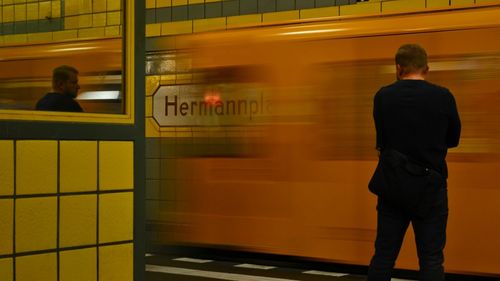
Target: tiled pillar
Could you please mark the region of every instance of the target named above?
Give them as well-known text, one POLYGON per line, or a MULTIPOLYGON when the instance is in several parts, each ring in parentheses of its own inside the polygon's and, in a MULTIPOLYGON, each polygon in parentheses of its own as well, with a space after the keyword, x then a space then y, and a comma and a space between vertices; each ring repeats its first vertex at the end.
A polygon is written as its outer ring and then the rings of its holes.
POLYGON ((46 281, 133 280, 133 198, 134 194, 133 141, 124 141, 2 140, 0 146, 0 281, 46 281))

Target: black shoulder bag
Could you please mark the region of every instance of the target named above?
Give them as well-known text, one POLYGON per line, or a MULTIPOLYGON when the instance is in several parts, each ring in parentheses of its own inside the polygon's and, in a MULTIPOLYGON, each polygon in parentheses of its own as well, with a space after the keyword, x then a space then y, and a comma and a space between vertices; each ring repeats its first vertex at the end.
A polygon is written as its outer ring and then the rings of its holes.
POLYGON ((376 169, 368 185, 370 191, 389 203, 412 213, 423 215, 432 207, 434 196, 438 191, 446 186, 446 180, 436 171, 426 167, 414 161, 404 154, 394 149, 384 149, 379 156, 379 161, 376 169))

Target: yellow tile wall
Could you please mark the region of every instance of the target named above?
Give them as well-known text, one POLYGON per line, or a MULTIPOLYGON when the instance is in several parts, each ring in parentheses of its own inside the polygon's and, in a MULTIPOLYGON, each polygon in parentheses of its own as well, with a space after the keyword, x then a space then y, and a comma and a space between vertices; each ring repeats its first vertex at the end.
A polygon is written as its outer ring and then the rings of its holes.
POLYGON ((32 194, 55 193, 57 190, 57 141, 17 141, 16 168, 16 179, 17 183, 16 194, 32 194))
POLYGON ((23 254, 15 257, 15 269, 16 281, 56 281, 59 267, 59 281, 133 280, 133 236, 133 142, 128 141, 26 140, 0 140, 0 169, 2 193, 5 197, 0 200, 0 255, 5 256, 0 259, 0 281, 13 281, 14 271, 13 261, 15 254, 23 254), (45 181, 39 178, 41 189, 29 188, 25 178, 27 173, 41 178, 48 174, 56 176, 55 191, 48 194, 43 194, 47 189, 45 181), (129 190, 121 192, 107 192, 103 189, 98 195, 97 186, 98 177, 111 190, 118 187, 129 190), (17 197, 14 205, 14 190, 23 192, 22 197, 17 197), (109 242, 119 243, 112 246, 99 246, 109 242), (129 175, 124 177, 118 176, 124 172, 129 175), (42 255, 36 251, 49 251, 42 255), (97 264, 99 254, 99 273, 97 264), (59 264, 57 257, 59 251, 59 264))
POLYGON ((53 18, 57 18, 61 17, 61 1, 59 0, 57 1, 52 1, 51 4, 52 9, 51 10, 51 15, 53 18))
POLYGON ((52 17, 51 13, 52 13, 51 1, 46 1, 44 2, 40 2, 39 5, 39 13, 40 19, 43 19, 47 17, 52 17))
POLYGON ((403 12, 419 10, 425 9, 426 5, 426 1, 424 0, 399 0, 395 1, 388 1, 382 2, 382 12, 403 12))
POLYGON ((7 140, 5 141, 0 141, 0 195, 13 195, 14 191, 14 142, 7 140))
POLYGON ((99 194, 99 242, 102 243, 131 240, 133 239, 133 192, 121 192, 119 193, 99 194))
POLYGON ((108 37, 116 37, 121 35, 121 27, 119 26, 106 26, 105 29, 105 36, 108 37))
POLYGON ((427 1, 427 8, 440 8, 449 7, 450 0, 433 0, 431 1, 427 1))
POLYGON ((97 141, 60 141, 60 192, 94 191, 97 190, 97 141))
POLYGON ((14 8, 14 20, 17 21, 25 21, 27 16, 26 4, 22 4, 18 5, 15 5, 14 8))
POLYGON ((151 117, 147 117, 145 121, 145 133, 146 137, 159 137, 161 136, 159 127, 155 120, 151 117))
POLYGON ((106 10, 106 1, 100 0, 93 0, 92 9, 93 7, 93 12, 96 13, 101 12, 105 12, 106 10))
POLYGON ((18 44, 27 43, 27 34, 18 34, 14 35, 7 35, 3 36, 4 43, 9 44, 18 44))
POLYGON ((55 253, 49 253, 47 254, 43 254, 26 256, 16 257, 16 281, 53 281, 57 280, 57 257, 55 253))
POLYGON ((88 248, 86 249, 72 250, 68 251, 64 251, 60 252, 60 281, 97 281, 97 252, 96 248, 88 248))
POLYGON ((79 4, 78 7, 79 7, 78 12, 80 14, 85 14, 92 13, 92 0, 79 0, 78 3, 79 4))
MULTIPOLYGON (((64 5, 64 9, 66 17, 67 16, 75 15, 79 14, 79 7, 78 0, 65 0, 64 5)), ((105 0, 100 0, 103 1, 105 0)))
POLYGON ((4 23, 13 22, 14 20, 14 5, 11 5, 7 6, 3 6, 3 8, 2 19, 4 23))
POLYGON ((262 20, 262 14, 256 14, 254 15, 244 15, 227 17, 227 23, 228 27, 236 27, 261 24, 262 20))
POLYGON ((193 21, 189 20, 187 21, 182 21, 174 22, 162 23, 161 26, 161 34, 162 36, 167 35, 172 35, 188 33, 192 33, 193 29, 193 21))
POLYGON ((121 10, 121 0, 107 0, 107 11, 116 11, 121 10))
POLYGON ((103 141, 99 143, 99 190, 105 190, 128 189, 133 188, 133 142, 121 141, 103 141))
POLYGON ((78 28, 88 28, 92 26, 92 14, 83 14, 78 16, 78 28))
POLYGON ((13 250, 13 226, 14 228, 13 219, 13 199, 0 199, 0 255, 12 254, 13 250))
POLYGON ((77 16, 68 16, 64 18, 64 22, 66 30, 67 29, 77 29, 79 26, 79 17, 77 16))
POLYGON ((156 0, 156 6, 157 8, 164 7, 168 7, 172 6, 172 0, 156 0))
POLYGON ((28 3, 27 6, 27 20, 34 20, 39 19, 39 14, 38 3, 28 3))
POLYGON ((158 76, 146 76, 146 91, 145 95, 149 97, 153 95, 158 88, 160 84, 160 77, 158 76))
POLYGON ((473 5, 477 2, 474 0, 451 0, 451 5, 453 6, 457 5, 455 6, 468 6, 473 5))
POLYGON ((133 258, 133 244, 125 244, 123 245, 118 245, 99 247, 99 280, 108 280, 133 281, 133 266, 132 262, 133 258))
POLYGON ((77 39, 78 37, 78 32, 75 28, 75 30, 68 30, 56 32, 53 32, 53 40, 56 41, 66 40, 77 39))
POLYGON ((150 95, 149 97, 146 97, 145 110, 145 116, 148 117, 152 117, 153 113, 152 114, 153 103, 153 99, 150 95))
POLYGON ((147 0, 145 1, 146 5, 146 9, 155 8, 156 6, 156 0, 147 0))
POLYGON ((78 32, 78 37, 83 39, 84 38, 100 38, 104 37, 105 33, 105 31, 104 27, 98 27, 94 28, 87 28, 79 29, 78 32))
POLYGON ((472 5, 475 4, 475 0, 451 0, 451 5, 462 6, 472 5))
POLYGON ((85 195, 63 196, 60 199, 60 216, 59 231, 60 247, 66 247, 96 244, 97 206, 97 195, 92 194, 90 195, 85 195))
POLYGON ((52 41, 53 37, 53 33, 51 32, 44 32, 40 33, 35 33, 27 34, 28 43, 29 42, 45 42, 52 41))
POLYGON ((92 14, 92 26, 96 27, 99 26, 105 26, 106 24, 106 20, 107 16, 106 13, 94 13, 96 14, 92 14))
POLYGON ((146 25, 146 37, 150 37, 159 36, 161 35, 161 24, 159 23, 155 24, 150 24, 146 25))
POLYGON ((121 12, 108 12, 107 15, 107 25, 117 25, 121 24, 121 12))
POLYGON ((57 211, 57 197, 24 198, 16 200, 15 214, 16 252, 24 252, 51 249, 56 248, 57 211))
POLYGON ((83 39, 99 37, 116 37, 121 35, 122 13, 122 7, 121 0, 64 0, 48 0, 10 1, 0 1, 0 23, 9 23, 42 20, 49 18, 59 18, 64 14, 63 23, 61 27, 65 29, 47 32, 37 32, 29 34, 18 34, 4 35, 0 34, 0 45, 7 44, 18 44, 36 42, 47 42, 74 39, 83 39), (83 29, 85 30, 74 32, 63 32, 74 29, 78 30, 83 29), (95 27, 103 27, 99 29, 88 29, 95 27))
POLYGON ((339 15, 339 6, 335 6, 333 7, 329 7, 310 9, 305 9, 300 11, 300 19, 319 18, 337 16, 339 15))
MULTIPOLYGON (((355 4, 318 8, 277 12, 263 13, 215 18, 198 20, 192 20, 168 22, 146 24, 146 37, 167 36, 224 29, 222 22, 226 21, 225 28, 233 28, 245 26, 256 26, 262 23, 286 21, 301 19, 322 18, 326 17, 352 15, 375 14, 383 12, 387 13, 408 12, 429 9, 449 7, 450 3, 449 0, 371 0, 367 2, 360 2, 355 4)), ((191 4, 202 3, 202 0, 146 0, 146 8, 149 9, 191 4)), ((459 6, 489 3, 500 3, 500 0, 451 0, 451 6, 459 6)), ((218 2, 222 0, 205 0, 205 3, 212 2, 218 2)))
POLYGON ((263 16, 263 22, 272 22, 281 21, 298 20, 300 17, 300 11, 298 10, 295 10, 291 11, 278 12, 268 13, 264 13, 263 16))
POLYGON ((381 7, 380 3, 376 2, 361 2, 355 5, 348 5, 340 6, 340 14, 341 16, 346 15, 354 15, 371 14, 375 14, 380 13, 381 9, 381 7))
POLYGON ((226 28, 226 18, 213 18, 209 19, 205 19, 195 20, 193 22, 193 32, 200 32, 218 30, 225 30, 226 28))
POLYGON ((174 6, 187 5, 188 3, 188 1, 186 0, 172 0, 172 6, 174 6))
POLYGON ((0 259, 0 280, 11 281, 13 281, 13 263, 12 258, 2 258, 4 259, 0 259))

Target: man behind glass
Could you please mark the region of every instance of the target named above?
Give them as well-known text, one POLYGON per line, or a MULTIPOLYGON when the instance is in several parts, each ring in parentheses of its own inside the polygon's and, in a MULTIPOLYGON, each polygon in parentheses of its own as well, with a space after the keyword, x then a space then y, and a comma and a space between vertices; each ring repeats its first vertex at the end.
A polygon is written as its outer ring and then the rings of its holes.
POLYGON ((80 89, 78 82, 78 70, 72 66, 63 65, 53 69, 52 82, 52 87, 53 91, 47 94, 36 103, 36 110, 54 111, 79 112, 83 112, 83 110, 77 101, 73 99, 77 97, 78 90, 80 89))

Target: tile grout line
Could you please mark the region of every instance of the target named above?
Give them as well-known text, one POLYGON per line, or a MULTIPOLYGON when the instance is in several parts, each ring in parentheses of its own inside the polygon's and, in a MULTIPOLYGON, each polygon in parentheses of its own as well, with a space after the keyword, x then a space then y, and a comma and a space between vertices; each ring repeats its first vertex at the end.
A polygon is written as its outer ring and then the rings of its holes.
POLYGON ((60 167, 61 169, 60 160, 60 145, 61 143, 59 139, 57 142, 57 159, 56 157, 57 165, 57 169, 56 173, 57 181, 56 192, 57 200, 56 202, 57 206, 56 217, 57 215, 56 222, 56 250, 57 248, 56 257, 56 280, 59 281, 60 279, 60 222, 61 224, 60 217, 60 201, 61 203, 60 196, 60 167))

